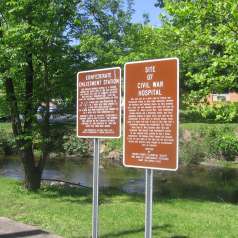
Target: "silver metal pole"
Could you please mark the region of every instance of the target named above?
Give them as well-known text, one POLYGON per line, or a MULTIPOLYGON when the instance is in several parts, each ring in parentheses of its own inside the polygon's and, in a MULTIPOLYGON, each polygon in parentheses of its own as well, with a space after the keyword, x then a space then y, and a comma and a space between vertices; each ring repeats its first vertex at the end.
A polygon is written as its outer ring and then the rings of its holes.
POLYGON ((98 236, 98 206, 99 188, 99 170, 100 144, 99 139, 94 138, 94 149, 93 168, 93 202, 92 221, 92 238, 97 238, 98 236))
POLYGON ((152 216, 153 198, 153 170, 151 169, 146 169, 145 174, 146 179, 145 190, 145 238, 152 238, 152 216))

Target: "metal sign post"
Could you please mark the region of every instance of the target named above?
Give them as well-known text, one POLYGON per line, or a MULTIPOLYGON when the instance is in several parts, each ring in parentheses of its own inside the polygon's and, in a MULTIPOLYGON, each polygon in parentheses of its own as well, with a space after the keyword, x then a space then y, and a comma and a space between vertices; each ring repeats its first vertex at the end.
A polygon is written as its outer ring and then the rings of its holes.
POLYGON ((153 212, 152 214, 153 208, 152 210, 153 204, 153 170, 151 169, 146 169, 145 172, 146 181, 145 186, 145 238, 151 238, 152 236, 152 218, 153 212))
POLYGON ((98 217, 99 179, 99 168, 100 146, 99 138, 120 138, 121 134, 121 70, 118 66, 113 68, 110 68, 78 72, 77 77, 77 136, 80 138, 93 138, 94 140, 93 176, 93 187, 92 220, 92 238, 98 238, 98 217))
POLYGON ((94 149, 93 168, 93 203, 92 222, 92 236, 93 238, 97 238, 98 236, 98 206, 99 188, 99 165, 100 147, 100 143, 99 139, 95 138, 94 141, 94 149))
POLYGON ((124 98, 125 102, 124 111, 124 120, 123 161, 124 166, 129 167, 142 168, 146 169, 145 200, 145 238, 152 238, 152 217, 153 195, 153 170, 163 170, 176 171, 178 167, 178 158, 179 100, 179 60, 176 58, 168 58, 125 63, 124 71, 124 98))

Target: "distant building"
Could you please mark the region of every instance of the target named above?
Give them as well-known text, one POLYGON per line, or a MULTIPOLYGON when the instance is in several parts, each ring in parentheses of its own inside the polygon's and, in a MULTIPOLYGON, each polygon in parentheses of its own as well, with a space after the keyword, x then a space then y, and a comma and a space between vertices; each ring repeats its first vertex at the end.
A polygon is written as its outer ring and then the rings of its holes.
POLYGON ((209 104, 213 104, 217 102, 238 102, 238 93, 236 92, 230 92, 226 93, 218 94, 213 94, 211 93, 207 98, 207 100, 209 104))

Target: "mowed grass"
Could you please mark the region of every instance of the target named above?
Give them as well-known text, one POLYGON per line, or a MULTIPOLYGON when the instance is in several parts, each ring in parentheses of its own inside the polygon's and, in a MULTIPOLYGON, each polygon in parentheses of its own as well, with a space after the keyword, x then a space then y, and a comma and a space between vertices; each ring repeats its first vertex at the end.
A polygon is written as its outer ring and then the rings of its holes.
MULTIPOLYGON (((91 189, 71 188, 52 186, 44 186, 39 192, 35 193, 27 192, 17 181, 0 177, 0 216, 8 217, 26 223, 36 225, 43 229, 53 232, 66 238, 82 238, 91 237, 91 189)), ((196 237, 217 238, 232 237, 236 238, 238 234, 238 208, 237 204, 221 202, 214 202, 207 200, 185 199, 165 199, 159 200, 155 197, 153 212, 153 237, 157 238, 176 238, 196 237)), ((144 238, 144 195, 129 195, 113 189, 100 191, 100 206, 99 210, 100 224, 100 237, 105 238, 121 237, 128 238, 144 238)))

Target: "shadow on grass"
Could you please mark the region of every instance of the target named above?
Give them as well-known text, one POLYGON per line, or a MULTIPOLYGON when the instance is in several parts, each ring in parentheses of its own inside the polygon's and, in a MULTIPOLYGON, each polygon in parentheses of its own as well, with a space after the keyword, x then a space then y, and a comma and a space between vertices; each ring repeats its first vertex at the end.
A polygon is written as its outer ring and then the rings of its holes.
MULTIPOLYGON (((139 233, 144 233, 144 227, 140 227, 142 228, 131 229, 129 230, 125 230, 117 232, 113 232, 99 236, 102 238, 110 238, 125 237, 125 238, 131 235, 139 233)), ((155 230, 158 236, 159 235, 158 232, 161 231, 166 232, 170 232, 171 225, 167 224, 159 226, 153 226, 153 232, 155 236, 155 230)), ((174 235, 170 237, 168 238, 189 238, 188 236, 182 235, 174 235)), ((87 236, 83 237, 81 238, 86 238, 89 236, 85 237, 87 236)))
MULTIPOLYGON (((103 238, 109 238, 124 237, 128 237, 130 235, 138 233, 144 233, 144 227, 142 227, 140 228, 127 230, 116 232, 105 234, 100 236, 103 238)), ((168 224, 163 224, 165 225, 157 226, 153 226, 153 230, 152 232, 155 238, 156 236, 160 237, 162 236, 158 233, 161 232, 171 232, 171 230, 172 226, 168 224)), ((188 236, 184 235, 174 235, 169 238, 189 238, 188 236)))
MULTIPOLYGON (((105 238, 122 237, 128 237, 128 235, 138 233, 144 232, 144 227, 141 227, 141 228, 126 230, 118 232, 109 233, 104 235, 102 235, 99 237, 105 238)), ((166 225, 158 226, 153 226, 153 231, 158 230, 166 230, 171 226, 168 224, 164 224, 166 225)))
POLYGON ((14 238, 27 237, 31 237, 41 235, 41 236, 44 235, 45 237, 50 234, 41 230, 31 230, 29 231, 16 232, 5 234, 0 234, 0 238, 14 238))
POLYGON ((92 193, 91 189, 75 187, 66 185, 62 186, 63 185, 44 185, 41 189, 41 190, 37 192, 38 196, 39 196, 43 198, 49 198, 56 199, 60 198, 60 201, 63 201, 75 203, 91 203, 92 201, 92 193))
POLYGON ((174 235, 176 236, 172 236, 169 238, 190 238, 188 236, 178 235, 174 235))
MULTIPOLYGON (((36 193, 37 195, 42 198, 61 199, 59 200, 65 202, 78 203, 82 203, 80 204, 86 203, 91 204, 92 202, 92 189, 90 188, 83 188, 66 186, 58 185, 45 185, 37 192, 36 193)), ((99 205, 103 203, 103 204, 112 202, 113 197, 118 196, 124 196, 125 200, 127 200, 135 202, 144 202, 144 194, 127 194, 123 191, 120 189, 113 187, 109 187, 105 188, 100 188, 99 205)))

